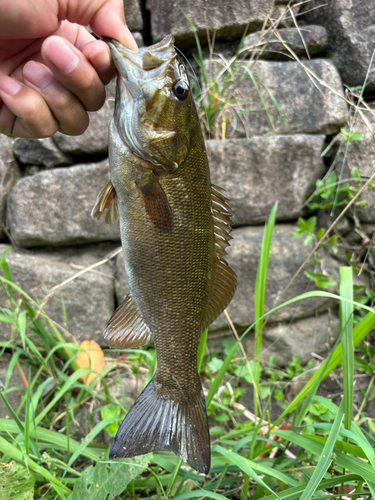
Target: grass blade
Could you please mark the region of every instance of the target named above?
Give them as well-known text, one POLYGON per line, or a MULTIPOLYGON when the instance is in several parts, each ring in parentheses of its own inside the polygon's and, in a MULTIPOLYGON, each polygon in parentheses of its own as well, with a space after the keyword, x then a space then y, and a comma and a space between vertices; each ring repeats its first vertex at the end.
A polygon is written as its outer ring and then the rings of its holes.
POLYGON ((279 498, 277 494, 273 492, 273 490, 260 478, 251 465, 251 461, 247 459, 220 446, 216 445, 213 450, 217 451, 223 455, 232 463, 238 466, 245 474, 251 478, 258 484, 262 486, 263 488, 268 490, 271 494, 275 494, 277 499, 279 498))
POLYGON ((200 338, 200 343, 199 341, 197 360, 198 358, 197 365, 197 370, 199 374, 203 362, 205 350, 207 339, 208 334, 208 330, 206 329, 202 334, 200 338))
MULTIPOLYGON (((272 209, 268 220, 265 225, 261 250, 257 273, 254 294, 254 316, 256 324, 255 325, 255 341, 254 352, 256 365, 255 378, 256 387, 259 389, 260 375, 260 369, 262 342, 262 332, 263 320, 261 319, 264 313, 264 304, 265 296, 266 280, 270 250, 271 246, 273 231, 275 223, 277 208, 277 202, 272 209)), ((258 415, 258 391, 254 391, 254 411, 255 415, 258 415)))
POLYGON ((255 77, 252 72, 247 66, 244 65, 242 66, 248 74, 250 78, 251 79, 260 99, 267 116, 273 130, 275 130, 275 127, 273 122, 272 117, 269 111, 260 89, 255 77))
MULTIPOLYGON (((327 480, 323 480, 320 484, 320 489, 329 489, 342 484, 360 480, 362 478, 355 474, 349 474, 345 476, 335 476, 332 478, 327 480)), ((278 494, 280 499, 285 500, 300 500, 301 494, 306 488, 306 484, 302 484, 302 485, 292 488, 283 491, 278 494)), ((267 497, 267 500, 276 500, 277 498, 275 494, 274 494, 267 497)))
MULTIPOLYGON (((343 381, 345 408, 345 413, 344 424, 346 429, 350 430, 352 421, 353 403, 354 362, 353 326, 353 306, 351 302, 345 301, 340 301, 339 313, 340 325, 340 329, 343 333, 342 340, 342 353, 343 375, 343 381)), ((353 301, 353 296, 352 267, 341 267, 339 271, 340 273, 340 279, 339 290, 340 296, 353 301)))
POLYGON ((332 460, 332 453, 341 425, 344 415, 344 400, 342 400, 327 440, 325 444, 315 469, 304 491, 299 500, 310 500, 318 487, 332 460))
MULTIPOLYGON (((59 481, 50 473, 43 467, 40 466, 30 458, 26 456, 27 467, 37 474, 39 474, 54 486, 57 491, 61 490, 63 492, 70 493, 70 490, 59 481)), ((22 452, 20 450, 0 436, 0 447, 1 451, 10 457, 14 460, 19 463, 24 463, 23 456, 22 452)))

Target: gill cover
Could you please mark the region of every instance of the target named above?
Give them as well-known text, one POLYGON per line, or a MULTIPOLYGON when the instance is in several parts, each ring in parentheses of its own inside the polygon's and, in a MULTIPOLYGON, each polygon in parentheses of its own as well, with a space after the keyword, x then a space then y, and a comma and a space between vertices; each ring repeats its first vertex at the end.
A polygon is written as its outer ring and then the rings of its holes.
POLYGON ((153 46, 142 48, 137 52, 130 50, 117 41, 110 39, 105 39, 110 48, 113 59, 118 72, 116 101, 114 118, 117 131, 121 139, 135 155, 150 163, 152 168, 159 170, 175 171, 185 159, 189 151, 190 141, 191 94, 189 81, 184 65, 180 62, 173 44, 173 37, 169 35, 153 46))

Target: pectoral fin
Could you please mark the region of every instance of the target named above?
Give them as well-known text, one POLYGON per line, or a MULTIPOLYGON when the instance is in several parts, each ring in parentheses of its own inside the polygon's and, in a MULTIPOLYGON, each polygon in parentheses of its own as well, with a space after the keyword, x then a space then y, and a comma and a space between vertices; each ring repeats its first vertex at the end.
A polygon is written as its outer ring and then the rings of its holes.
POLYGON ((122 349, 125 348, 134 348, 142 346, 148 343, 150 339, 151 333, 144 321, 136 305, 132 299, 131 295, 128 295, 122 304, 116 309, 103 333, 103 340, 109 347, 122 349))
POLYGON ((146 211, 154 225, 164 233, 168 233, 172 231, 173 225, 173 218, 172 211, 165 193, 154 173, 151 171, 151 175, 142 183, 138 181, 137 185, 141 192, 142 192, 146 211))
POLYGON ((91 215, 92 218, 98 220, 104 213, 106 214, 105 221, 108 225, 114 222, 118 219, 118 210, 117 197, 115 189, 110 181, 108 181, 99 193, 95 204, 92 210, 91 215))

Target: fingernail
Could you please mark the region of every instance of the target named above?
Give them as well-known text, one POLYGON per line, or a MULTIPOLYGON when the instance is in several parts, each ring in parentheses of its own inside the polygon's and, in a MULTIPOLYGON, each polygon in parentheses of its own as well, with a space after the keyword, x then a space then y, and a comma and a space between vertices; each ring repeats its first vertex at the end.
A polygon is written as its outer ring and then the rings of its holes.
POLYGON ((25 80, 33 85, 38 88, 43 89, 48 86, 51 82, 53 78, 53 74, 47 67, 40 63, 34 61, 30 61, 23 67, 23 75, 25 80))
POLYGON ((4 77, 0 79, 0 90, 9 95, 13 95, 17 93, 22 87, 22 84, 16 80, 10 77, 6 76, 4 76, 4 77))
POLYGON ((66 75, 72 72, 77 66, 79 62, 79 58, 77 54, 73 51, 70 48, 61 38, 55 36, 47 41, 48 54, 51 59, 51 61, 62 73, 66 75))

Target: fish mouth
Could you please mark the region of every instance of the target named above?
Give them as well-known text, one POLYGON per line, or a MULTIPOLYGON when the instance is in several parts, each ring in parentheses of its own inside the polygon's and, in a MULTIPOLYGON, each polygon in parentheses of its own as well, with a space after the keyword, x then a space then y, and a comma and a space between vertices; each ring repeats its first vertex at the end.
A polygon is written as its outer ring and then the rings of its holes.
POLYGON ((165 76, 168 66, 177 55, 174 48, 174 39, 172 35, 168 35, 161 41, 151 46, 142 48, 137 52, 126 47, 116 40, 104 37, 102 38, 109 46, 114 63, 118 73, 115 115, 116 126, 121 133, 122 138, 130 150, 138 157, 159 167, 165 168, 144 150, 144 137, 145 131, 151 141, 162 140, 174 135, 173 131, 156 130, 149 127, 145 127, 140 122, 139 108, 142 107, 142 100, 144 92, 142 86, 153 84, 165 76))

